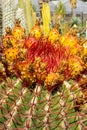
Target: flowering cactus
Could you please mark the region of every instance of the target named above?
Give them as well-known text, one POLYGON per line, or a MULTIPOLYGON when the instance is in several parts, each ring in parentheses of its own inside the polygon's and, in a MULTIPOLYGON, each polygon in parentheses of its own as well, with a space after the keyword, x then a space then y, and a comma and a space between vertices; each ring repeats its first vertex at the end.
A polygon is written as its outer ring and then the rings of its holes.
MULTIPOLYGON (((80 54, 82 49, 85 55, 86 53, 85 48, 78 42, 76 37, 73 36, 68 33, 60 37, 59 33, 54 31, 52 31, 48 36, 49 28, 47 28, 47 36, 46 34, 46 29, 43 36, 37 28, 28 36, 30 37, 25 37, 23 29, 21 30, 16 28, 17 30, 12 32, 16 32, 18 33, 13 33, 17 44, 19 40, 22 41, 20 45, 13 44, 8 47, 8 44, 3 42, 3 48, 1 52, 2 56, 0 63, 0 121, 0 129, 3 130, 43 130, 87 130, 87 91, 86 87, 87 85, 86 64, 86 60, 84 60, 84 55, 80 54), (78 44, 82 47, 79 52, 75 49, 78 44), (11 75, 7 73, 14 73, 11 75), (19 30, 20 34, 17 32, 19 30), (51 38, 51 34, 53 34, 52 36, 51 38)), ((25 4, 29 4, 26 8, 27 17, 29 13, 29 16, 27 18, 29 33, 32 27, 31 19, 30 2, 26 0, 25 4)))

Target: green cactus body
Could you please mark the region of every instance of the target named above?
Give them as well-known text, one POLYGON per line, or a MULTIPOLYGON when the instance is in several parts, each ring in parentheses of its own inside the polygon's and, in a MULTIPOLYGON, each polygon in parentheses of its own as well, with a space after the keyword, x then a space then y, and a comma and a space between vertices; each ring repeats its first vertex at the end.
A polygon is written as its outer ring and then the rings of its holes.
POLYGON ((23 0, 18 0, 19 6, 20 8, 24 8, 24 4, 23 0))
POLYGON ((64 81, 63 85, 61 86, 60 90, 54 91, 54 94, 52 91, 52 93, 47 90, 46 90, 41 86, 36 85, 36 86, 33 91, 33 92, 27 87, 25 87, 20 79, 13 79, 7 78, 6 81, 0 83, 0 129, 3 130, 16 130, 17 128, 27 130, 85 130, 83 129, 87 128, 87 117, 86 113, 87 108, 87 104, 86 103, 84 108, 84 103, 80 110, 76 110, 75 107, 75 100, 82 97, 82 93, 80 89, 80 88, 75 87, 79 84, 73 83, 75 84, 73 88, 72 86, 73 82, 71 83, 64 81))
POLYGON ((26 19, 28 30, 27 29, 28 33, 29 33, 32 28, 32 15, 31 2, 30 0, 25 0, 25 9, 26 19))

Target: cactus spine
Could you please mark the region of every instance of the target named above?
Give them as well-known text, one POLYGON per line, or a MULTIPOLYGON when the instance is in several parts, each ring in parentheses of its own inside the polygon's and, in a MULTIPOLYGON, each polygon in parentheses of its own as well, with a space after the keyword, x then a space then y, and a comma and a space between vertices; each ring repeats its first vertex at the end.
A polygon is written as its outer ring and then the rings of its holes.
POLYGON ((75 110, 75 100, 76 100, 82 96, 82 93, 79 87, 77 90, 77 84, 72 87, 73 84, 66 81, 64 81, 63 85, 60 90, 53 94, 50 92, 46 90, 42 90, 44 89, 40 86, 36 85, 35 89, 33 90, 33 94, 28 88, 24 87, 24 86, 20 79, 16 80, 9 79, 9 78, 5 80, 7 81, 1 83, 0 86, 0 96, 1 100, 0 105, 0 126, 1 130, 11 130, 19 128, 19 129, 32 130, 48 130, 53 129, 58 130, 75 130, 73 129, 80 130, 84 130, 87 126, 87 113, 86 115, 87 106, 78 111, 75 110))

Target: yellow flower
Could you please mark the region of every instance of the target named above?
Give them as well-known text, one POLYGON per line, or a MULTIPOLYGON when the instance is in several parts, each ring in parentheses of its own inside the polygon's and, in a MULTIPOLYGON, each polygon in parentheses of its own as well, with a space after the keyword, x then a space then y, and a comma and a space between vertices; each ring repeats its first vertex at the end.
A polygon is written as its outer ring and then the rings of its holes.
POLYGON ((16 40, 13 35, 9 35, 5 36, 3 40, 3 44, 5 48, 12 47, 14 47, 16 44, 16 40))
POLYGON ((21 27, 14 27, 13 32, 14 37, 18 40, 20 40, 24 38, 25 36, 25 30, 21 27))
POLYGON ((60 41, 63 46, 68 46, 72 48, 73 47, 77 44, 77 40, 76 37, 73 36, 68 34, 64 34, 66 35, 61 36, 60 41))
POLYGON ((39 39, 40 38, 42 34, 41 30, 39 26, 34 26, 36 27, 33 27, 30 33, 31 36, 33 36, 37 39, 39 39))
POLYGON ((83 69, 83 63, 80 58, 76 56, 71 56, 73 57, 70 57, 68 62, 70 70, 71 70, 71 75, 74 76, 80 74, 80 73, 83 69))
POLYGON ((5 55, 7 60, 12 61, 17 57, 18 51, 16 48, 10 48, 6 50, 5 51, 5 55))
POLYGON ((59 31, 58 33, 57 29, 52 29, 49 34, 48 38, 49 42, 50 40, 52 44, 56 42, 59 38, 59 31))
POLYGON ((47 75, 49 76, 46 77, 45 83, 44 81, 45 86, 53 86, 57 83, 59 75, 60 74, 55 73, 51 73, 47 75))

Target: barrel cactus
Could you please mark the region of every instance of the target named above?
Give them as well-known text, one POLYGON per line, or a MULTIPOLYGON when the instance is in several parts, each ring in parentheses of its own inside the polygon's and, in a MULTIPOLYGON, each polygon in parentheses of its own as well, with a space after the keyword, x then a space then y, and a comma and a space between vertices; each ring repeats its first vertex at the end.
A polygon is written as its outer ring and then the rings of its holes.
MULTIPOLYGON (((0 130, 86 130, 87 128, 87 59, 86 61, 87 53, 87 48, 84 48, 84 44, 80 42, 80 38, 78 41, 76 36, 72 36, 71 30, 66 34, 62 36, 59 33, 56 28, 50 30, 49 26, 50 22, 50 15, 48 20, 45 16, 45 8, 48 9, 48 5, 43 9, 43 13, 44 25, 48 25, 42 30, 45 32, 41 32, 40 28, 32 28, 32 20, 31 11, 29 7, 31 6, 30 1, 26 0, 25 4, 28 5, 25 10, 26 14, 27 22, 29 33, 28 37, 25 36, 25 31, 19 25, 20 21, 18 20, 16 23, 16 27, 10 35, 15 38, 16 42, 10 41, 11 45, 8 46, 8 39, 4 40, 2 45, 0 65, 0 130), (29 12, 30 12, 30 16, 28 17, 29 12)), ((19 1, 22 2, 24 1, 19 1)))
POLYGON ((83 70, 81 70, 84 66, 83 62, 78 55, 70 54, 68 49, 63 47, 62 46, 59 41, 56 45, 51 43, 47 38, 43 37, 36 42, 32 43, 32 44, 29 48, 24 45, 25 50, 26 48, 25 58, 21 59, 21 55, 18 54, 14 60, 13 65, 13 70, 14 68, 16 74, 14 75, 9 76, 7 70, 6 71, 5 60, 9 60, 8 64, 10 67, 11 63, 10 60, 1 53, 3 58, 0 64, 0 120, 0 129, 3 130, 59 130, 86 130, 87 128, 87 77, 83 70), (71 62, 66 62, 66 61, 70 61, 71 62), (48 51, 48 56, 47 54, 48 51))
POLYGON ((83 130, 87 129, 87 103, 86 85, 84 89, 84 84, 86 84, 87 84, 87 78, 84 77, 84 79, 78 83, 72 80, 66 81, 63 82, 62 86, 58 86, 58 88, 51 92, 46 89, 42 88, 44 87, 40 85, 33 85, 33 89, 29 89, 29 86, 24 84, 20 78, 16 79, 18 78, 13 77, 12 79, 8 77, 6 78, 0 82, 0 129, 3 130, 30 130, 59 130, 83 130), (85 93, 82 91, 85 89, 85 93), (85 83, 82 82, 86 81, 85 82, 85 83))

